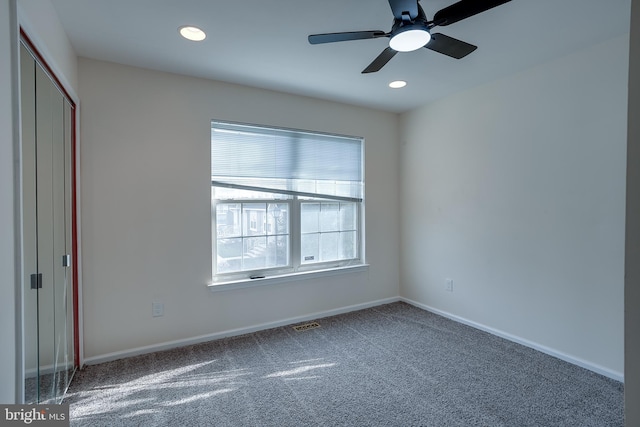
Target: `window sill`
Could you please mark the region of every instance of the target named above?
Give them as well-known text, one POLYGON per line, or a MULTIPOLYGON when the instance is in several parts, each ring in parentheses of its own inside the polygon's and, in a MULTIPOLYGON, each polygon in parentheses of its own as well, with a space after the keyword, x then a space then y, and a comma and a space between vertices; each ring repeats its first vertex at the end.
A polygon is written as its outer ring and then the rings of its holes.
POLYGON ((254 279, 246 279, 231 281, 212 283, 206 286, 213 292, 232 290, 267 285, 284 283, 293 281, 304 280, 356 272, 367 271, 369 266, 368 264, 358 264, 360 265, 331 268, 320 270, 293 273, 254 279))

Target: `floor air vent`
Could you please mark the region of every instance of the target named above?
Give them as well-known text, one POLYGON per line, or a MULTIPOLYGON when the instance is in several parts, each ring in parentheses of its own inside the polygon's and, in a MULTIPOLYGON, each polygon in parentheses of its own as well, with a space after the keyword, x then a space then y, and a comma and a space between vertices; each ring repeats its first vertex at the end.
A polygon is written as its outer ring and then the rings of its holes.
POLYGON ((299 332, 304 331, 311 329, 319 328, 320 326, 321 325, 315 322, 311 322, 313 323, 310 323, 294 326, 293 329, 299 332))

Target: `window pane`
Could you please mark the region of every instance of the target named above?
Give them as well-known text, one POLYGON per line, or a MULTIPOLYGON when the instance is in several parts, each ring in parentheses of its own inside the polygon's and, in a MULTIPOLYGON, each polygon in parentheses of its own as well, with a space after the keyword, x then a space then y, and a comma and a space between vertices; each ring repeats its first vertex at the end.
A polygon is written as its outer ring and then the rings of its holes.
POLYGON ((289 209, 288 204, 268 204, 266 220, 267 222, 266 232, 270 235, 281 235, 289 233, 289 209))
POLYGON ((231 239, 221 239, 217 240, 217 246, 216 250, 217 254, 217 266, 216 271, 219 273, 231 272, 240 270, 242 266, 242 238, 233 238, 231 239))
POLYGON ((339 224, 338 220, 339 216, 339 203, 321 203, 320 220, 320 232, 335 231, 339 231, 339 224))
POLYGON ((257 237, 245 238, 243 242, 243 270, 248 270, 262 268, 266 267, 266 259, 267 247, 266 236, 257 237))
POLYGON ((313 233, 315 234, 303 234, 301 237, 301 263, 304 264, 314 263, 319 261, 319 234, 313 233))
POLYGON ((241 236, 241 224, 240 220, 241 204, 218 204, 216 207, 216 229, 218 238, 225 237, 237 237, 241 236))
POLYGON ((267 237, 266 267, 272 268, 273 267, 289 266, 289 241, 288 236, 274 236, 272 237, 267 237))
POLYGON ((356 230, 356 203, 340 203, 340 231, 351 231, 356 230))
POLYGON ((356 258, 356 232, 354 231, 352 232, 340 232, 339 248, 338 257, 340 259, 352 259, 356 258))
POLYGON ((265 225, 266 203, 242 203, 243 221, 243 236, 249 236, 262 235, 266 234, 265 225))
POLYGON ((330 261, 338 259, 338 241, 339 233, 322 233, 320 236, 320 261, 330 261))
POLYGON ((289 219, 290 205, 286 203, 219 203, 216 208, 217 232, 218 236, 216 250, 217 259, 216 270, 217 274, 278 267, 285 267, 290 265, 289 228, 289 219))
POLYGON ((313 233, 319 231, 319 223, 320 203, 302 203, 300 207, 301 209, 301 233, 313 233))

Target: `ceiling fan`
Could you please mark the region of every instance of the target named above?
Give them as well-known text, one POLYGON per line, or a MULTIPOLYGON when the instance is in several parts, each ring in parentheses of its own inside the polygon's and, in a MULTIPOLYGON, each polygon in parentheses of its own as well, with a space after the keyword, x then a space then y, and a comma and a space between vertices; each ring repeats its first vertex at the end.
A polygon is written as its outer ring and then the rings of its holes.
POLYGON ((456 59, 461 59, 476 50, 476 46, 440 33, 431 33, 431 29, 438 26, 447 26, 508 2, 512 0, 461 0, 437 12, 432 21, 428 21, 426 15, 417 0, 388 0, 394 16, 393 26, 389 33, 377 30, 331 33, 308 35, 309 44, 319 44, 353 40, 370 39, 385 37, 390 38, 389 45, 362 73, 372 73, 378 71, 399 52, 406 52, 416 50, 422 47, 438 52, 456 59))

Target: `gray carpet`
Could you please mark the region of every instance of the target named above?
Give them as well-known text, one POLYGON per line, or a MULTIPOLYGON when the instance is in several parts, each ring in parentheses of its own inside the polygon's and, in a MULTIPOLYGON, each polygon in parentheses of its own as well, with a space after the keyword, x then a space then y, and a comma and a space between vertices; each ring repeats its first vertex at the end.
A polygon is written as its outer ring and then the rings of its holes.
POLYGON ((533 350, 400 302, 318 320, 319 328, 298 332, 286 327, 90 366, 76 374, 65 401, 70 404, 72 426, 435 426, 563 426, 623 426, 623 384, 533 350))

